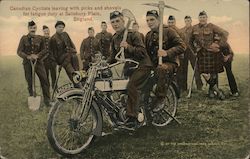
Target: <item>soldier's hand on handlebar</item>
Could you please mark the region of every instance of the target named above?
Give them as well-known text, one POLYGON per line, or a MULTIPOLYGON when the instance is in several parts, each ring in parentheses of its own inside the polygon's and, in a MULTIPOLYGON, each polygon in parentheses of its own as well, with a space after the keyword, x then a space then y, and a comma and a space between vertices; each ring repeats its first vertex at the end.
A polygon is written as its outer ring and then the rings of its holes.
POLYGON ((158 57, 166 57, 168 55, 166 51, 162 49, 159 49, 158 52, 158 57))
POLYGON ((126 50, 128 47, 128 43, 126 42, 121 42, 120 45, 120 47, 124 47, 126 50))

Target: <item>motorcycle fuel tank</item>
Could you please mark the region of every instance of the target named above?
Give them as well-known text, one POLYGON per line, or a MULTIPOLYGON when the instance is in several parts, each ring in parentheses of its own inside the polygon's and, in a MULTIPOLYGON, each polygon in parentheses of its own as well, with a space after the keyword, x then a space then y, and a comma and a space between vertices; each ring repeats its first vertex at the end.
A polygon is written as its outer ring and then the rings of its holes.
POLYGON ((120 79, 118 80, 109 80, 97 81, 95 82, 95 86, 98 90, 103 91, 111 91, 122 90, 126 90, 127 88, 127 86, 129 79, 120 79))

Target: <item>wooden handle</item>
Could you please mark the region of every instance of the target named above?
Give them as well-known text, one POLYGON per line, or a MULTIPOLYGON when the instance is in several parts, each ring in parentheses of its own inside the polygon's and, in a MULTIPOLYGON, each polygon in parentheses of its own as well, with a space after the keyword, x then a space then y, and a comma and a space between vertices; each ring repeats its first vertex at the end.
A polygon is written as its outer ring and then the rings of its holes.
POLYGON ((36 97, 36 93, 35 84, 35 68, 37 61, 37 59, 35 59, 34 64, 32 60, 30 60, 31 65, 32 69, 32 88, 33 96, 36 97))
MULTIPOLYGON (((159 32, 159 49, 163 49, 163 43, 162 45, 163 41, 163 19, 164 9, 164 5, 165 5, 163 1, 160 1, 159 4, 159 15, 160 19, 159 32)), ((162 57, 159 57, 158 60, 158 64, 161 65, 162 63, 162 57)))

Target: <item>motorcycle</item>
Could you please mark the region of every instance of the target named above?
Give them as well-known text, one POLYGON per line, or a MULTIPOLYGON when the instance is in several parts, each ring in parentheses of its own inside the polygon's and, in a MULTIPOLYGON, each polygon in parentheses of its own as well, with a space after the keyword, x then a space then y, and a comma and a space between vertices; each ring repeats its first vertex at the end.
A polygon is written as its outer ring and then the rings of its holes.
MULTIPOLYGON (((109 122, 114 129, 127 129, 124 125, 127 119, 126 112, 126 108, 128 96, 126 87, 129 79, 118 71, 117 72, 117 67, 121 67, 127 62, 136 64, 134 68, 138 68, 138 63, 130 59, 120 59, 116 57, 117 62, 109 65, 101 56, 96 56, 96 58, 87 72, 79 71, 75 71, 73 78, 75 83, 82 83, 83 87, 81 88, 75 88, 71 83, 58 88, 56 97, 57 101, 53 105, 49 113, 47 129, 47 135, 49 142, 54 150, 58 153, 64 156, 73 156, 83 152, 96 138, 102 136, 103 121, 106 116, 109 122), (112 73, 116 72, 117 77, 112 73)), ((173 120, 179 122, 175 117, 178 104, 179 93, 178 88, 174 80, 169 80, 171 83, 166 84, 167 94, 164 103, 164 107, 158 111, 154 111, 156 99, 155 91, 157 78, 154 71, 152 70, 149 78, 146 81, 146 87, 141 89, 141 97, 139 106, 138 123, 132 130, 135 130, 143 126, 150 124, 159 127, 165 126, 173 120)), ((171 79, 175 77, 166 74, 166 78, 171 79)))

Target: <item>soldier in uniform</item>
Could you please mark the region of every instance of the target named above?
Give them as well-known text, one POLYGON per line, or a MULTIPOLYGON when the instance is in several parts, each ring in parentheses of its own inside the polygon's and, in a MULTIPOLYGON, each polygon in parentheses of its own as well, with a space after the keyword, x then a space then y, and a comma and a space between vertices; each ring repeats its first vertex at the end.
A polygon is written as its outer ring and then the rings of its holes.
POLYGON ((222 91, 218 89, 218 85, 217 87, 216 82, 218 79, 218 73, 220 73, 224 71, 223 66, 223 56, 220 51, 220 48, 224 46, 226 41, 227 41, 228 32, 227 32, 219 27, 211 23, 207 23, 207 15, 205 11, 203 11, 199 13, 199 24, 193 26, 191 33, 190 42, 189 40, 191 49, 195 51, 197 53, 198 63, 198 68, 200 72, 206 80, 209 85, 209 97, 214 98, 212 97, 215 97, 214 91, 215 92, 222 101, 225 97, 222 91), (214 38, 215 34, 218 34, 221 38, 220 42, 218 44, 214 42, 214 38))
MULTIPOLYGON (((108 60, 109 63, 113 63, 116 62, 115 58, 116 54, 120 51, 121 47, 124 47, 125 51, 124 52, 126 58, 129 58, 139 62, 139 67, 128 74, 125 75, 129 77, 129 81, 127 86, 128 96, 128 102, 126 114, 128 117, 127 126, 134 126, 134 123, 138 122, 137 118, 138 112, 138 107, 140 95, 139 91, 145 84, 145 80, 149 77, 152 64, 148 55, 147 55, 145 47, 138 32, 134 32, 131 30, 129 30, 127 40, 126 42, 122 42, 123 37, 125 29, 125 21, 122 13, 118 11, 113 11, 115 12, 110 13, 110 19, 112 27, 115 31, 115 33, 113 36, 111 43, 111 55, 109 59, 108 60)), ((129 65, 125 65, 125 69, 130 68, 131 68, 131 64, 127 64, 129 65)))
POLYGON ((166 93, 166 86, 170 81, 171 80, 166 78, 167 73, 171 78, 179 65, 179 61, 178 59, 179 55, 183 54, 186 48, 186 46, 184 42, 175 30, 167 26, 163 26, 163 49, 159 49, 159 28, 160 22, 158 13, 156 10, 152 10, 147 12, 146 17, 147 24, 148 26, 151 30, 146 34, 145 43, 148 55, 149 55, 152 61, 158 77, 156 92, 157 99, 157 103, 156 108, 152 111, 159 111, 162 107, 163 109, 166 93), (158 65, 158 57, 162 57, 163 63, 162 65, 158 65))
POLYGON ((30 21, 32 22, 28 22, 28 31, 29 31, 28 35, 24 35, 21 39, 17 50, 17 54, 22 58, 23 58, 23 65, 25 74, 25 78, 28 84, 28 89, 30 97, 31 96, 33 96, 32 83, 32 70, 31 63, 29 62, 34 62, 36 59, 37 61, 35 68, 35 71, 39 78, 41 84, 44 100, 44 104, 47 106, 51 105, 49 104, 50 100, 49 83, 46 74, 45 68, 42 60, 46 52, 44 48, 44 42, 42 36, 36 35, 35 34, 37 27, 34 21, 30 21))
POLYGON ((98 41, 95 37, 94 35, 95 31, 94 33, 94 29, 95 28, 91 27, 89 28, 88 29, 88 34, 89 36, 82 41, 80 49, 80 53, 81 59, 83 62, 83 70, 87 71, 89 69, 89 65, 92 60, 92 59, 97 52, 98 52, 99 48, 98 41))
POLYGON ((55 60, 52 54, 49 50, 50 31, 48 27, 45 24, 43 27, 44 36, 44 40, 46 55, 44 58, 44 64, 48 80, 49 80, 49 74, 50 74, 52 85, 52 90, 55 86, 56 78, 56 69, 57 65, 55 60))
MULTIPOLYGON (((187 89, 187 76, 185 76, 184 71, 185 71, 184 66, 184 60, 185 52, 182 52, 184 53, 179 55, 179 59, 180 65, 177 70, 177 74, 176 77, 177 83, 180 89, 180 92, 186 91, 187 89)), ((168 27, 169 27, 175 30, 181 38, 183 41, 185 38, 185 37, 183 33, 181 31, 176 25, 176 20, 174 16, 172 15, 171 14, 168 18, 168 27)))
POLYGON ((132 26, 132 30, 139 33, 141 37, 143 42, 145 41, 145 39, 144 34, 139 32, 139 24, 136 22, 134 22, 132 26))
MULTIPOLYGON (((56 31, 56 32, 51 38, 49 44, 49 48, 53 55, 58 65, 61 65, 65 70, 70 80, 73 82, 73 79, 72 74, 74 71, 79 70, 79 65, 78 58, 77 58, 75 46, 68 34, 69 33, 63 32, 63 31, 65 27, 65 23, 62 21, 57 21, 55 25, 56 31)), ((78 87, 77 85, 74 86, 78 87)))
MULTIPOLYGON (((223 53, 224 67, 226 70, 227 77, 228 81, 232 96, 237 97, 239 96, 238 88, 237 85, 234 75, 232 71, 232 63, 234 54, 229 44, 227 42, 224 44, 226 45, 221 48, 222 55, 223 53)), ((220 38, 216 33, 215 38, 215 43, 219 43, 220 39, 220 38)))
POLYGON ((107 31, 107 24, 104 20, 101 24, 101 28, 102 30, 101 32, 96 34, 96 39, 98 40, 99 48, 99 49, 103 56, 105 56, 106 60, 110 55, 110 45, 112 37, 112 34, 108 32, 107 31))
MULTIPOLYGON (((184 35, 184 40, 187 45, 187 49, 184 55, 183 66, 183 73, 184 81, 187 81, 188 71, 188 61, 190 61, 190 63, 193 69, 194 69, 196 60, 196 57, 193 51, 189 46, 189 41, 191 33, 192 27, 192 20, 190 16, 185 16, 184 20, 185 22, 185 27, 182 28, 181 31, 184 35)), ((202 90, 202 87, 203 85, 199 71, 196 65, 195 76, 195 82, 198 90, 202 90)), ((184 84, 187 85, 187 82, 184 84)))

